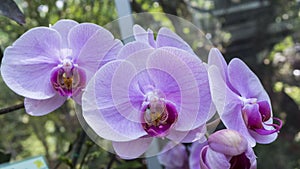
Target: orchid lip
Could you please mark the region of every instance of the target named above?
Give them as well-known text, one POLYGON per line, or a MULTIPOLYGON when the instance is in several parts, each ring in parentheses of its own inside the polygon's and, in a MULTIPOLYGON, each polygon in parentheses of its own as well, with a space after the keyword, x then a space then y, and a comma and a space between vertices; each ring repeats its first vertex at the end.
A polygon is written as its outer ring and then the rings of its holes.
POLYGON ((86 80, 86 76, 84 71, 83 70, 79 68, 77 64, 73 64, 71 60, 67 59, 64 59, 62 63, 52 70, 51 77, 51 82, 54 89, 55 90, 62 96, 70 97, 75 96, 84 88, 86 80))
MULTIPOLYGON (((272 134, 279 131, 280 130, 282 126, 282 122, 281 120, 277 118, 271 117, 271 111, 269 103, 266 101, 262 101, 256 102, 258 101, 253 102, 249 101, 251 102, 246 102, 242 110, 244 121, 248 128, 256 132, 261 135, 267 135, 272 134), (272 118, 277 121, 278 124, 272 123, 273 124, 265 123, 271 118, 272 118), (264 125, 267 126, 271 126, 275 128, 273 129, 265 129, 264 125)), ((250 98, 248 101, 251 100, 250 98)))
POLYGON ((146 99, 143 105, 142 112, 142 125, 144 129, 148 134, 150 136, 152 136, 163 137, 167 135, 169 130, 173 124, 177 121, 178 114, 176 109, 174 105, 170 102, 166 101, 164 98, 160 98, 158 94, 158 92, 152 92, 148 94, 146 99))
POLYGON ((272 134, 276 132, 280 132, 279 131, 282 127, 283 124, 281 119, 273 117, 273 119, 277 121, 279 124, 268 124, 264 123, 265 125, 274 127, 274 129, 272 130, 267 130, 263 128, 257 129, 252 129, 255 131, 259 134, 262 135, 267 135, 272 134))

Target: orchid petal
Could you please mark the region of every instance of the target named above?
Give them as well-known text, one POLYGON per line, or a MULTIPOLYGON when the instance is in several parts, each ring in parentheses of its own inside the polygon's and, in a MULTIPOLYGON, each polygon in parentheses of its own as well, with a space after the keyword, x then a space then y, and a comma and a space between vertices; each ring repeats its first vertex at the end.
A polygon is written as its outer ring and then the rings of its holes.
POLYGON ((118 54, 117 58, 120 59, 125 59, 129 56, 135 53, 136 52, 147 49, 155 50, 148 45, 148 44, 137 41, 135 41, 133 42, 127 43, 120 51, 118 54))
MULTIPOLYGON (((208 75, 207 69, 203 62, 198 58, 197 57, 193 57, 191 54, 186 51, 172 47, 164 47, 160 48, 163 49, 174 55, 178 56, 190 69, 193 73, 196 80, 198 84, 199 92, 200 98, 201 98, 199 106, 199 113, 198 113, 196 121, 200 122, 201 121, 205 121, 210 118, 216 113, 215 108, 212 102, 211 95, 209 88, 209 84, 208 75), (209 116, 204 116, 204 115, 208 115, 209 116), (207 117, 206 119, 204 118, 207 117)), ((164 84, 168 84, 170 83, 166 83, 164 84)), ((180 95, 179 97, 176 98, 180 98, 180 95)))
MULTIPOLYGON (((69 32, 68 36, 68 40, 69 48, 72 49, 72 55, 74 60, 77 60, 77 58, 80 52, 89 39, 100 29, 101 29, 101 27, 95 24, 89 23, 83 23, 73 27, 69 32)), ((99 45, 98 48, 101 48, 99 45)))
POLYGON ((123 47, 123 43, 119 40, 115 40, 115 43, 114 44, 104 57, 101 61, 99 65, 99 68, 103 66, 105 64, 113 60, 115 60, 119 52, 123 47))
POLYGON ((266 100, 270 102, 269 100, 270 100, 260 81, 256 75, 252 72, 244 62, 237 58, 235 58, 229 63, 228 68, 228 77, 230 82, 243 98, 256 98, 260 101, 261 100, 266 100))
POLYGON ((192 145, 189 158, 189 165, 190 169, 200 169, 200 164, 201 158, 199 161, 201 150, 202 152, 205 146, 206 146, 207 149, 207 143, 206 141, 204 142, 194 142, 192 145))
POLYGON ((225 60, 220 51, 216 48, 211 48, 208 56, 208 65, 210 66, 214 65, 218 67, 220 70, 221 76, 223 80, 224 78, 224 81, 228 81, 226 80, 227 78, 227 64, 225 60))
POLYGON ((238 94, 237 90, 231 85, 228 79, 228 67, 226 62, 223 56, 220 51, 216 48, 212 48, 209 53, 208 60, 208 65, 210 66, 214 65, 218 67, 222 76, 222 77, 226 83, 229 88, 234 92, 238 94))
MULTIPOLYGON (((115 41, 113 36, 110 32, 103 28, 99 28, 86 42, 82 47, 77 59, 77 64, 82 68, 86 70, 87 78, 88 81, 94 74, 98 69, 100 64, 103 59, 110 51, 115 45, 120 43, 119 39, 115 41)), ((119 49, 121 48, 117 48, 115 49, 119 49)), ((113 51, 116 52, 118 51, 113 51)))
MULTIPOLYGON (((125 61, 112 61, 103 66, 95 75, 95 82, 96 100, 98 107, 103 117, 112 128, 128 136, 128 137, 135 138, 146 134, 142 127, 140 123, 142 118, 139 112, 139 107, 133 107, 130 103, 136 101, 141 104, 142 101, 141 96, 134 100, 129 100, 129 96, 128 91, 131 78, 136 72, 136 70, 133 65, 129 62, 125 61), (128 128, 131 127, 131 130, 128 128)), ((136 91, 130 91, 134 93, 136 91)))
POLYGON ((116 131, 111 128, 103 118, 99 109, 96 105, 96 98, 95 93, 96 95, 95 88, 95 75, 89 82, 87 86, 86 85, 86 90, 83 94, 82 99, 82 108, 83 116, 89 126, 94 130, 96 134, 106 139, 111 140, 124 141, 128 141, 132 139, 117 133, 116 131))
POLYGON ((126 159, 132 159, 136 158, 140 156, 147 150, 150 145, 152 141, 152 138, 140 138, 135 140, 126 142, 112 142, 114 150, 121 158, 126 159))
POLYGON ((136 41, 144 43, 146 43, 151 46, 151 47, 156 48, 156 43, 154 39, 153 31, 150 29, 149 28, 146 32, 140 25, 134 25, 133 28, 134 38, 135 36, 136 41))
POLYGON ((79 24, 75 21, 67 19, 62 19, 57 22, 52 26, 50 28, 54 29, 60 33, 62 40, 62 48, 68 48, 69 44, 68 43, 68 36, 70 29, 79 24))
POLYGON ((53 97, 48 99, 42 100, 37 100, 26 98, 25 97, 24 103, 26 112, 31 115, 34 116, 42 116, 47 114, 55 110, 60 107, 64 103, 67 98, 59 95, 58 94, 53 97))
POLYGON ((199 121, 194 121, 196 119, 199 109, 199 105, 200 99, 198 85, 193 73, 186 64, 179 59, 178 56, 170 54, 162 49, 158 49, 153 53, 152 53, 148 60, 147 65, 147 69, 157 69, 165 72, 172 76, 176 80, 179 87, 180 87, 181 97, 181 103, 178 107, 178 120, 173 127, 177 130, 184 131, 190 130, 197 127, 201 125, 202 121, 198 122, 199 121), (191 122, 191 119, 195 119, 193 120, 191 122))
POLYGON ((178 142, 185 143, 189 143, 197 141, 198 142, 204 142, 206 139, 205 135, 206 133, 206 129, 205 125, 204 125, 189 131, 181 131, 171 130, 169 134, 166 137, 170 139, 171 140, 178 142))
POLYGON ((59 62, 59 57, 60 53, 59 51, 61 39, 59 33, 55 30, 43 27, 35 28, 30 30, 21 36, 13 45, 5 50, 4 55, 2 62, 1 71, 3 79, 10 88, 18 94, 28 98, 37 99, 46 99, 54 96, 55 92, 49 80, 52 68, 54 68, 59 62))
POLYGON ((230 168, 230 164, 228 159, 227 159, 226 155, 214 151, 210 148, 208 148, 206 152, 206 154, 204 158, 205 158, 205 163, 208 167, 209 165, 209 169, 228 169, 230 168))
POLYGON ((83 116, 87 122, 96 133, 100 136, 106 139, 116 141, 128 141, 133 140, 147 134, 142 128, 141 124, 132 122, 121 116, 114 106, 112 99, 110 87, 109 89, 106 88, 110 86, 110 82, 109 78, 111 79, 115 69, 123 62, 121 61, 112 61, 103 66, 95 75, 90 81, 87 86, 82 98, 82 102, 83 116))
POLYGON ((157 47, 169 46, 181 49, 187 51, 195 56, 195 55, 192 48, 179 36, 175 33, 169 29, 164 27, 158 31, 158 32, 156 40, 157 43, 157 47))
MULTIPOLYGON (((135 122, 141 122, 142 118, 140 111, 140 106, 142 105, 144 98, 144 94, 140 90, 140 85, 146 84, 150 85, 149 78, 145 77, 145 73, 139 75, 136 68, 143 67, 144 61, 143 63, 143 58, 146 59, 148 55, 137 55, 137 60, 131 60, 132 62, 125 60, 115 69, 113 74, 111 78, 111 95, 114 105, 120 114, 129 120, 135 122), (143 64, 139 67, 139 63, 143 64)), ((102 90, 101 88, 99 85, 99 89, 102 90)), ((140 52, 135 52, 138 54, 140 52)))

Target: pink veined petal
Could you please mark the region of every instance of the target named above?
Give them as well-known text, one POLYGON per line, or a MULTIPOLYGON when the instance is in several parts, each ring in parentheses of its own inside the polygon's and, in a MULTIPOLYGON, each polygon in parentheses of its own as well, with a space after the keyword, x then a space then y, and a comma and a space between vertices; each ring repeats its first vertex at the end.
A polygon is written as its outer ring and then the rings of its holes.
POLYGON ((149 42, 148 36, 148 32, 143 29, 140 25, 135 24, 133 27, 133 33, 136 41, 142 42, 146 43, 149 42))
POLYGON ((221 76, 224 80, 225 82, 227 79, 226 75, 227 73, 227 64, 225 60, 220 51, 216 48, 211 48, 209 53, 208 60, 208 65, 210 66, 214 65, 218 67, 220 70, 221 76))
MULTIPOLYGON (((75 26, 69 31, 68 36, 68 40, 69 48, 72 49, 72 54, 73 58, 75 61, 75 63, 80 52, 89 39, 100 29, 101 29, 101 27, 95 24, 89 23, 82 23, 75 26)), ((100 48, 101 48, 101 46, 97 46, 100 48)))
POLYGON ((237 58, 235 58, 229 63, 228 68, 228 77, 230 82, 243 98, 256 98, 260 101, 261 100, 267 100, 270 104, 270 100, 260 81, 256 75, 252 72, 244 62, 237 58))
POLYGON ((123 47, 123 43, 119 40, 115 40, 115 44, 112 47, 107 53, 101 61, 99 65, 99 68, 103 66, 105 64, 113 60, 115 60, 119 52, 123 47))
POLYGON ((210 86, 210 90, 212 95, 212 99, 214 103, 219 114, 222 115, 223 112, 225 107, 226 93, 227 89, 225 81, 222 76, 221 73, 220 69, 214 65, 213 65, 209 67, 208 71, 209 83, 211 84, 210 86))
POLYGON ((54 96, 55 92, 52 87, 50 83, 50 75, 51 71, 59 62, 59 51, 61 40, 59 33, 55 30, 44 27, 37 28, 33 28, 21 36, 13 45, 5 50, 1 68, 1 72, 3 79, 10 88, 18 94, 28 98, 37 99, 46 99, 54 96))
POLYGON ((119 52, 117 56, 118 59, 125 59, 129 56, 135 53, 136 52, 143 50, 145 50, 149 49, 154 50, 152 47, 147 44, 142 42, 136 41, 128 43, 119 51, 119 52))
POLYGON ((154 39, 153 31, 150 29, 149 28, 146 32, 140 25, 134 25, 133 28, 134 38, 135 36, 136 41, 148 44, 149 45, 154 48, 156 48, 156 43, 154 39))
POLYGON ((77 25, 79 24, 75 21, 67 19, 61 19, 52 26, 50 28, 54 29, 60 33, 62 40, 62 48, 67 48, 69 46, 68 41, 68 34, 71 28, 72 28, 77 25))
POLYGON ((226 62, 223 56, 220 51, 216 48, 212 48, 209 53, 208 61, 208 65, 210 66, 214 65, 218 67, 222 76, 222 77, 226 83, 229 88, 234 92, 238 94, 238 93, 234 87, 233 87, 229 81, 228 76, 228 67, 226 62))
POLYGON ((204 122, 199 122, 195 120, 199 111, 200 98, 198 85, 195 76, 188 66, 175 55, 170 54, 162 49, 158 49, 153 53, 152 53, 147 62, 147 69, 157 69, 166 72, 176 80, 181 92, 181 101, 180 105, 175 105, 178 106, 178 119, 174 126, 175 130, 185 131, 193 129, 201 125, 204 122))
POLYGON ((25 109, 27 113, 33 116, 40 116, 45 115, 55 110, 60 107, 64 103, 67 98, 59 95, 58 94, 53 97, 48 99, 42 100, 37 100, 26 98, 25 97, 24 103, 25 109))
POLYGON ((154 48, 157 48, 157 44, 155 40, 153 31, 149 28, 147 29, 148 37, 148 41, 150 45, 154 48))
POLYGON ((205 157, 201 157, 204 158, 205 158, 206 163, 209 167, 209 169, 229 169, 230 167, 229 159, 223 154, 213 151, 210 147, 208 148, 207 149, 205 157))
POLYGON ((171 130, 169 134, 166 137, 170 139, 171 140, 178 142, 185 143, 189 143, 197 141, 198 142, 204 142, 206 139, 205 135, 206 133, 206 126, 204 125, 190 131, 181 131, 171 130))
MULTIPOLYGON (((113 36, 110 32, 103 28, 99 28, 86 42, 82 47, 78 56, 77 61, 76 63, 82 68, 86 71, 87 76, 87 80, 89 80, 94 74, 98 69, 101 62, 108 53, 108 52, 112 52, 111 50, 116 44, 121 42, 119 40, 115 40, 113 36)), ((120 50, 120 48, 115 48, 116 50, 120 50)))
MULTIPOLYGON (((143 60, 138 60, 130 62, 126 60, 124 60, 114 71, 111 82, 110 91, 111 89, 112 100, 116 108, 120 114, 129 120, 134 122, 141 123, 142 117, 142 115, 140 111, 141 106, 144 99, 143 94, 139 89, 139 80, 144 80, 139 78, 139 77, 144 78, 148 81, 148 78, 143 76, 138 76, 136 67, 138 67, 140 61, 144 65, 143 60), (136 81, 135 78, 137 79, 137 83, 132 85, 132 81, 136 81), (131 86, 134 85, 136 86, 131 86)), ((140 58, 142 58, 146 59, 148 55, 140 55, 140 58)))
MULTIPOLYGON (((125 136, 129 138, 135 139, 142 136, 146 134, 146 133, 143 129, 141 124, 128 119, 128 116, 138 115, 138 110, 134 109, 135 108, 129 106, 126 110, 129 114, 124 114, 123 112, 126 107, 130 102, 129 98, 114 98, 113 91, 119 91, 126 90, 121 87, 113 89, 112 79, 116 77, 119 72, 116 71, 120 70, 120 67, 125 66, 127 73, 130 73, 133 68, 134 71, 134 67, 128 62, 120 60, 116 60, 108 63, 98 70, 95 76, 95 83, 94 88, 97 108, 99 111, 98 115, 114 130, 118 133, 125 136), (118 106, 122 104, 124 106, 118 106)), ((122 83, 123 81, 121 78, 119 82, 122 83)), ((114 141, 119 141, 117 140, 110 139, 114 141)), ((121 77, 125 79, 128 77, 121 77)), ((90 90, 88 87, 86 90, 90 90)), ((114 97, 119 97, 118 95, 114 97)), ((87 99, 86 97, 82 99, 87 99)), ((128 94, 128 91, 125 92, 128 94)))
POLYGON ((89 82, 86 88, 86 90, 83 94, 82 99, 82 111, 84 119, 89 126, 93 129, 97 135, 101 137, 109 140, 120 141, 128 141, 133 140, 133 139, 115 130, 110 126, 108 122, 106 122, 102 115, 101 108, 100 110, 97 106, 96 99, 95 93, 96 95, 95 84, 95 75, 89 82))
POLYGON ((196 121, 204 123, 206 120, 211 118, 216 112, 215 113, 215 108, 212 102, 211 95, 209 88, 209 85, 208 74, 206 66, 199 58, 195 57, 186 51, 172 47, 162 47, 161 49, 167 50, 168 52, 177 56, 188 66, 193 73, 198 84, 199 92, 200 98, 201 98, 199 106, 199 113, 198 113, 196 121))
POLYGON ((255 146, 256 143, 254 139, 249 133, 244 121, 241 110, 242 110, 242 102, 235 93, 230 90, 226 85, 226 83, 222 77, 220 73, 220 70, 214 65, 213 65, 209 67, 208 71, 209 77, 209 81, 211 85, 210 88, 212 95, 212 99, 214 103, 222 121, 227 128, 235 130, 239 132, 246 138, 248 142, 251 147, 255 146))
POLYGON ((170 29, 163 27, 158 31, 157 37, 156 39, 157 47, 169 46, 174 47, 187 51, 192 54, 195 55, 191 47, 179 36, 175 33, 170 30, 170 29))
POLYGON ((112 142, 113 147, 117 155, 124 159, 132 159, 137 158, 143 154, 147 150, 151 143, 153 138, 149 137, 151 138, 139 138, 135 140, 126 142, 112 142))

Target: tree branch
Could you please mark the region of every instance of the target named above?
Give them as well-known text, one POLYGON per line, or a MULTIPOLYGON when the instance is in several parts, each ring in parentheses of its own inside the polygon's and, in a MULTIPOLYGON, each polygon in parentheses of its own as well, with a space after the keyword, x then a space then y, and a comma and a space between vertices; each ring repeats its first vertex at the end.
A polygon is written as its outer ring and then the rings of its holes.
POLYGON ((20 109, 24 108, 24 103, 19 103, 21 104, 18 104, 8 107, 0 109, 0 115, 9 113, 20 109))

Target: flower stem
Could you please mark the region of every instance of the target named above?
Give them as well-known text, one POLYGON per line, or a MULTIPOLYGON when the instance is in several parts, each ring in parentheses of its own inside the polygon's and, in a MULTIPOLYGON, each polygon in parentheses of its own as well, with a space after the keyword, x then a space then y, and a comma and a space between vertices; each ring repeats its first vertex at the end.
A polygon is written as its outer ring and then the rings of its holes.
POLYGON ((82 130, 79 136, 78 142, 75 148, 75 150, 72 156, 72 167, 75 168, 77 164, 80 154, 82 147, 86 138, 86 134, 84 130, 82 130))
POLYGON ((3 108, 0 109, 0 115, 9 113, 20 109, 24 108, 24 103, 20 103, 9 107, 3 108))

